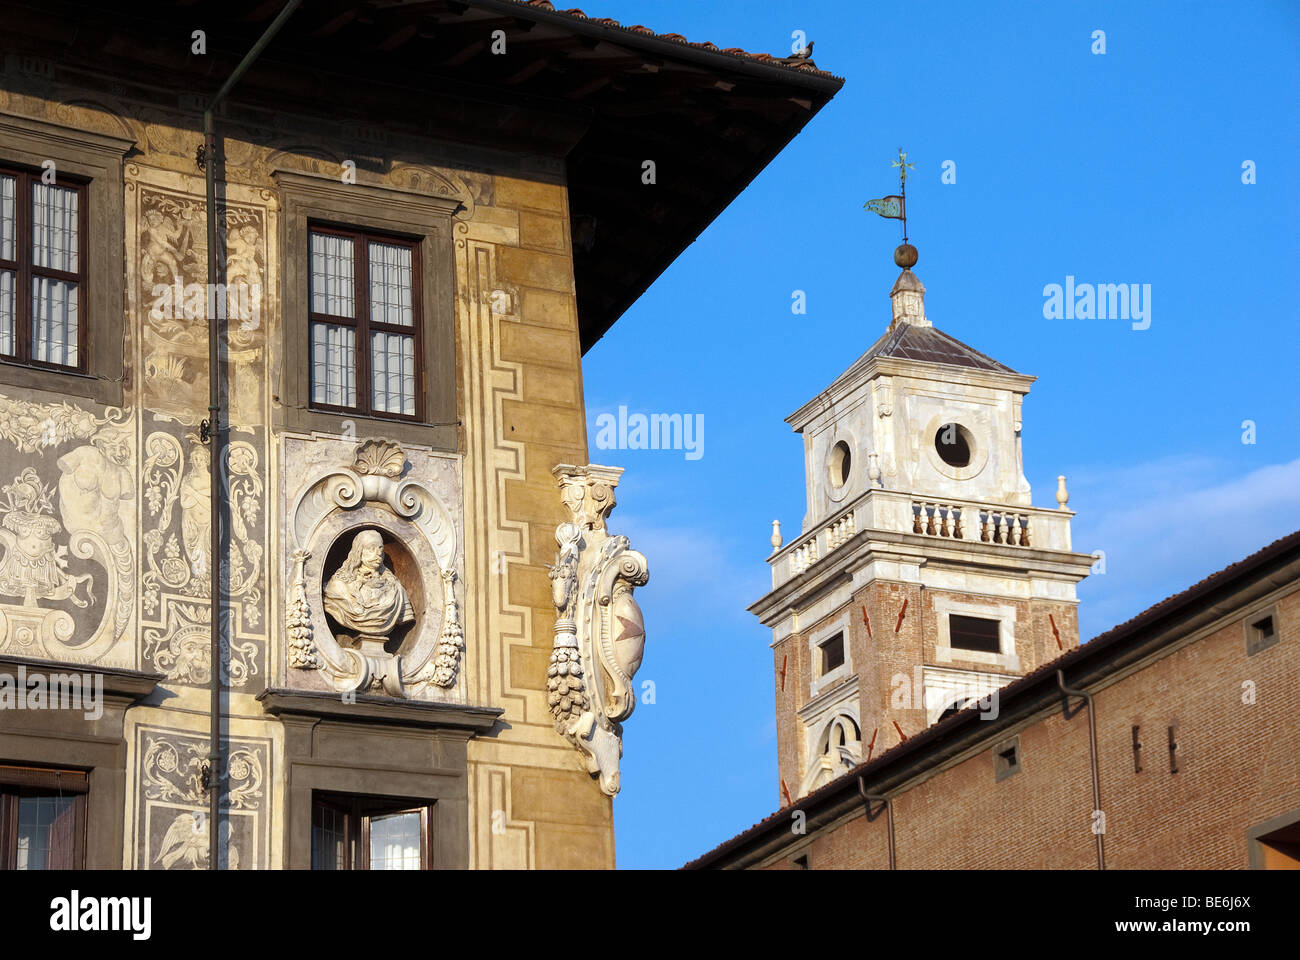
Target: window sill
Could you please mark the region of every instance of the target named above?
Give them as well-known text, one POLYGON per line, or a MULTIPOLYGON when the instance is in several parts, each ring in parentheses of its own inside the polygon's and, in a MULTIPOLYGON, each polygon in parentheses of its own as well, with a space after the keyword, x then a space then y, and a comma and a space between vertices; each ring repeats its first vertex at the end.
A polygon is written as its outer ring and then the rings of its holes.
POLYGON ((104 378, 83 372, 31 366, 16 362, 0 359, 0 392, 5 388, 43 391, 75 400, 85 400, 104 405, 122 407, 124 394, 122 381, 104 378))
POLYGON ((459 451, 458 436, 458 422, 433 424, 415 421, 390 419, 356 414, 348 414, 282 405, 278 408, 280 425, 285 431, 306 434, 315 433, 354 437, 359 441, 371 437, 380 437, 403 443, 427 446, 439 451, 455 453, 459 451))

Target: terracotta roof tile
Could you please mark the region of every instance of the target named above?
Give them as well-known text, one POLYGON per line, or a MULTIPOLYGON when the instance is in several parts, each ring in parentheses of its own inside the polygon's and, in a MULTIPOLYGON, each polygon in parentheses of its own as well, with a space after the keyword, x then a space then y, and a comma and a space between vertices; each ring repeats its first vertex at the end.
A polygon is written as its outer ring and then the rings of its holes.
POLYGON ((784 63, 783 59, 767 53, 752 53, 738 47, 721 48, 710 42, 692 42, 679 33, 657 33, 652 29, 643 25, 624 25, 612 18, 592 17, 579 8, 557 10, 551 0, 514 0, 518 4, 613 28, 627 31, 689 46, 718 52, 771 65, 785 66, 789 69, 830 77, 835 75, 819 69, 812 60, 796 63, 784 63))

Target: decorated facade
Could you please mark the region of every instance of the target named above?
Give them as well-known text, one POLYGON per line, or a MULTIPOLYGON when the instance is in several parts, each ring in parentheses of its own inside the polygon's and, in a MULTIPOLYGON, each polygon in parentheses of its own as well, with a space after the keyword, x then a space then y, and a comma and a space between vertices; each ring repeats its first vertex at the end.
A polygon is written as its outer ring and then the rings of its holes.
POLYGON ((448 2, 290 9, 266 49, 215 108, 216 91, 282 11, 255 4, 77 4, 5 9, 0 117, 0 673, 0 707, 20 676, 74 677, 102 690, 97 710, 0 710, 0 795, 54 797, 46 820, 0 843, 2 865, 142 868, 613 867, 613 799, 647 631, 634 596, 654 564, 606 526, 620 469, 588 464, 580 358, 636 297, 734 195, 838 89, 841 81, 807 64, 692 43, 533 2, 448 2), (96 39, 95 49, 51 40, 60 17, 96 39), (659 162, 659 182, 641 180, 645 157, 659 162), (205 141, 205 108, 217 132, 205 141))

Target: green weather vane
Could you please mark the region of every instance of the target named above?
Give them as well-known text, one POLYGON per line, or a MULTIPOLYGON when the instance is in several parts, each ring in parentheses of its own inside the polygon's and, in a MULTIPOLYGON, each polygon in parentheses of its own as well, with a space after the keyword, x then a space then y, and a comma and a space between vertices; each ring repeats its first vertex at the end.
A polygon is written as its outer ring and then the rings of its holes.
POLYGON ((905 199, 907 171, 916 169, 914 164, 907 162, 907 155, 900 147, 897 160, 891 162, 891 167, 898 169, 900 178, 900 194, 867 201, 863 207, 876 213, 881 217, 901 220, 903 228, 903 241, 905 245, 908 239, 907 234, 905 199))

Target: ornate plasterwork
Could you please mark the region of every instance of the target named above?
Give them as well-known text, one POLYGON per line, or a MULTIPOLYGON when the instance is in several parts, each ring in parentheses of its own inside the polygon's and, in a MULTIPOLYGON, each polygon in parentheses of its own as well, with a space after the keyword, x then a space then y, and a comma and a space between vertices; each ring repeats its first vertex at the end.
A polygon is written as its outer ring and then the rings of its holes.
POLYGON ((341 692, 377 691, 396 697, 463 698, 458 669, 464 640, 456 589, 460 558, 457 529, 452 512, 428 480, 414 476, 404 450, 393 442, 371 439, 354 446, 351 465, 324 469, 295 496, 288 518, 292 555, 291 581, 285 622, 290 669, 319 671, 331 688, 341 692), (341 644, 327 619, 322 594, 326 578, 323 564, 332 544, 343 536, 353 543, 358 532, 371 528, 388 532, 408 550, 423 580, 424 609, 414 611, 419 616, 413 635, 404 639, 400 652, 388 652, 372 638, 363 638, 359 647, 341 644))
POLYGON ((631 593, 648 581, 647 560, 641 553, 631 550, 628 537, 608 535, 606 520, 616 504, 614 493, 622 469, 593 465, 580 467, 564 464, 554 469, 563 500, 573 519, 556 527, 557 558, 549 573, 557 615, 553 652, 548 670, 548 703, 555 717, 556 729, 583 753, 588 771, 598 777, 602 791, 612 798, 620 789, 619 760, 622 754, 622 722, 631 714, 637 701, 632 682, 643 656, 645 636, 643 616, 631 593))

